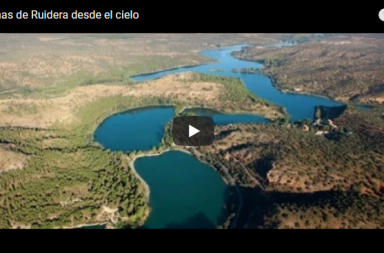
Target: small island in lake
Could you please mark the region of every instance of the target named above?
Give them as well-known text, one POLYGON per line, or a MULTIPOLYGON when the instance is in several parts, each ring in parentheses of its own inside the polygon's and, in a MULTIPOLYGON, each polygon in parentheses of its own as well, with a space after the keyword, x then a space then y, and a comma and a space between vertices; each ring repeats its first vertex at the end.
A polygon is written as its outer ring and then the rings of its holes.
POLYGON ((254 68, 242 68, 238 69, 232 69, 232 72, 237 73, 249 73, 247 74, 259 73, 261 72, 260 69, 254 68))

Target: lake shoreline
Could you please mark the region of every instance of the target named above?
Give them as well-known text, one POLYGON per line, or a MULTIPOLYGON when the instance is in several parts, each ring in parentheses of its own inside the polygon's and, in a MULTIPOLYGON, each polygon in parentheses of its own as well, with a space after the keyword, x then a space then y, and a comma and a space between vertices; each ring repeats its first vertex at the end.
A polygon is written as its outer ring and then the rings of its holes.
POLYGON ((288 94, 294 94, 311 96, 328 99, 330 100, 334 100, 335 102, 346 103, 346 102, 335 98, 329 97, 323 95, 307 92, 301 91, 303 92, 297 91, 293 91, 285 89, 282 88, 275 79, 272 75, 271 73, 266 72, 267 69, 265 68, 263 60, 255 60, 242 58, 237 56, 233 55, 234 51, 231 55, 231 56, 239 60, 247 61, 262 64, 262 67, 259 72, 253 73, 263 75, 267 77, 271 80, 273 87, 280 91, 280 92, 288 94))
POLYGON ((75 226, 67 227, 59 227, 55 229, 76 229, 86 227, 96 226, 100 226, 105 225, 105 228, 107 228, 108 224, 108 222, 103 222, 99 223, 95 223, 85 224, 80 224, 75 226))
MULTIPOLYGON (((239 116, 243 115, 250 116, 258 117, 262 118, 266 120, 266 122, 260 122, 260 124, 265 123, 269 123, 273 122, 274 119, 268 118, 263 116, 263 115, 252 113, 240 111, 232 112, 226 112, 218 110, 218 109, 206 107, 186 107, 182 109, 180 113, 182 113, 188 110, 208 110, 213 112, 219 115, 232 116, 239 116)), ((238 123, 227 123, 230 124, 240 124, 238 123)), ((247 122, 250 123, 256 123, 254 122, 247 122)), ((218 122, 217 125, 220 125, 218 122)))
MULTIPOLYGON (((145 195, 149 203, 150 190, 150 188, 149 186, 146 182, 140 175, 137 171, 134 165, 135 161, 139 158, 155 156, 159 156, 167 152, 172 151, 179 151, 190 155, 193 156, 193 154, 186 150, 178 148, 168 148, 158 153, 150 153, 151 151, 145 152, 147 151, 142 151, 143 153, 139 155, 135 155, 134 157, 129 160, 129 166, 136 177, 141 181, 144 186, 145 190, 145 195)), ((199 162, 200 160, 196 158, 199 162)))
POLYGON ((260 74, 264 75, 270 79, 272 83, 273 86, 278 90, 284 93, 290 94, 297 95, 311 96, 321 98, 332 100, 343 105, 361 106, 372 107, 376 107, 381 105, 379 104, 371 104, 353 103, 343 100, 336 98, 326 96, 306 91, 295 91, 291 90, 283 89, 282 88, 270 73, 261 72, 260 74))
MULTIPOLYGON (((135 82, 137 83, 144 82, 146 81, 135 81, 134 78, 136 77, 149 75, 156 74, 166 71, 170 71, 175 70, 182 68, 191 68, 199 66, 208 65, 210 64, 219 62, 218 60, 202 55, 206 57, 209 61, 201 63, 185 65, 181 65, 174 67, 170 68, 166 68, 150 72, 143 73, 130 76, 129 77, 130 80, 135 82)), ((208 44, 209 48, 203 49, 199 49, 193 50, 197 55, 201 55, 200 53, 206 51, 222 49, 240 46, 244 47, 247 45, 232 43, 234 44, 222 45, 222 46, 218 48, 213 45, 209 45, 208 44)))
MULTIPOLYGON (((151 72, 149 72, 141 74, 134 75, 129 77, 130 80, 136 83, 147 82, 147 80, 143 81, 138 81, 134 80, 134 78, 142 76, 152 75, 157 74, 162 72, 176 70, 182 68, 190 68, 207 65, 217 62, 219 61, 212 61, 214 62, 201 63, 197 64, 185 65, 181 65, 176 67, 163 69, 151 72)), ((153 80, 152 78, 151 80, 153 80)))
MULTIPOLYGON (((111 117, 127 113, 131 113, 129 112, 140 109, 149 109, 153 108, 154 109, 169 108, 173 108, 174 110, 175 115, 183 113, 185 110, 192 109, 207 109, 212 110, 219 113, 220 114, 232 115, 247 114, 254 116, 258 116, 266 119, 270 121, 272 121, 276 119, 273 117, 268 117, 268 115, 263 115, 261 114, 248 111, 237 110, 230 112, 225 110, 221 110, 213 108, 207 107, 202 107, 198 105, 185 106, 180 109, 179 111, 175 111, 178 109, 176 104, 147 104, 149 105, 145 105, 137 106, 125 109, 124 110, 115 112, 107 116, 103 117, 93 124, 95 125, 93 133, 93 137, 94 141, 96 139, 95 135, 98 128, 106 121, 111 117)), ((102 148, 104 148, 102 144, 95 142, 102 148)))
POLYGON ((231 56, 235 58, 240 60, 258 63, 263 65, 263 69, 262 67, 259 72, 253 73, 251 74, 258 74, 263 75, 269 78, 274 88, 278 90, 283 93, 297 95, 313 96, 315 97, 327 99, 335 101, 335 102, 347 105, 357 106, 361 106, 374 107, 380 106, 380 104, 376 103, 371 104, 361 103, 351 103, 347 101, 319 94, 307 91, 297 91, 285 89, 282 88, 272 75, 272 74, 265 71, 268 70, 264 67, 263 60, 255 60, 247 59, 235 56, 236 55, 231 54, 231 56))
MULTIPOLYGON (((143 219, 145 225, 147 219, 150 215, 152 211, 151 207, 149 203, 151 191, 150 187, 137 171, 135 167, 135 163, 136 159, 148 156, 160 156, 165 153, 171 151, 178 151, 186 153, 194 157, 198 161, 207 165, 220 175, 220 177, 227 186, 236 185, 235 181, 229 173, 227 168, 224 167, 225 171, 221 171, 217 169, 208 162, 210 160, 205 160, 204 156, 200 156, 199 152, 194 149, 191 150, 185 147, 183 148, 177 148, 172 145, 166 149, 157 151, 153 150, 145 150, 147 151, 139 150, 141 154, 135 155, 133 153, 129 159, 129 166, 132 170, 132 172, 140 181, 143 185, 144 189, 144 194, 147 200, 148 207, 148 212, 143 219)), ((201 106, 195 106, 191 105, 192 103, 188 102, 186 103, 182 103, 177 106, 173 105, 165 105, 168 106, 174 106, 176 115, 183 112, 187 109, 202 108, 201 106)), ((261 76, 268 78, 270 83, 267 85, 272 85, 275 89, 283 93, 289 93, 286 91, 281 90, 271 74, 264 73, 260 73, 260 77, 261 76)), ((249 88, 248 83, 241 78, 236 79, 240 79, 249 94, 258 97, 256 92, 249 88)), ((241 202, 242 196, 240 190, 238 194, 241 202)), ((152 105, 146 105, 147 106, 141 106, 141 108, 152 107, 152 105)), ((261 96, 260 98, 265 101, 270 102, 267 99, 261 96)), ((237 215, 242 211, 240 206, 240 211, 236 211, 237 215)), ((212 109, 218 112, 220 112, 220 109, 212 109)), ((125 111, 133 110, 136 108, 131 108, 125 111)), ((304 110, 303 112, 308 114, 308 110, 304 110)), ((164 71, 158 71, 154 73, 160 73, 164 71)), ((157 75, 153 77, 155 78, 162 75, 157 75)), ((229 106, 225 105, 226 108, 232 108, 229 106)), ((273 101, 269 103, 276 105, 273 101)), ((153 105, 154 106, 165 106, 163 105, 153 105)), ((308 94, 308 96, 316 96, 314 95, 308 94)), ((144 82, 146 79, 144 76, 143 78, 144 82)), ((164 149, 164 146, 159 146, 164 149)), ((237 51, 237 48, 233 49, 237 51)), ((174 69, 180 69, 179 67, 174 69)), ((242 113, 239 110, 238 113, 242 113)), ((232 112, 231 114, 237 114, 232 112)), ((184 69, 179 70, 183 71, 184 69)), ((151 73, 148 73, 149 76, 151 73)), ((161 170, 159 173, 161 174, 161 170)))
POLYGON ((168 148, 158 153, 149 153, 152 151, 148 151, 148 153, 143 153, 134 157, 129 160, 129 165, 134 175, 140 180, 143 185, 145 189, 145 193, 144 194, 147 200, 147 202, 149 207, 149 211, 145 216, 143 224, 145 223, 145 222, 148 218, 151 212, 151 208, 149 204, 150 194, 150 188, 146 181, 143 179, 137 171, 134 165, 134 162, 139 158, 155 156, 159 156, 171 151, 177 151, 182 152, 191 156, 195 158, 195 159, 203 164, 208 165, 212 170, 218 174, 228 188, 229 187, 232 186, 226 177, 226 175, 221 173, 215 168, 210 164, 207 161, 199 159, 194 154, 189 151, 182 148, 178 148, 173 146, 170 148, 168 148))

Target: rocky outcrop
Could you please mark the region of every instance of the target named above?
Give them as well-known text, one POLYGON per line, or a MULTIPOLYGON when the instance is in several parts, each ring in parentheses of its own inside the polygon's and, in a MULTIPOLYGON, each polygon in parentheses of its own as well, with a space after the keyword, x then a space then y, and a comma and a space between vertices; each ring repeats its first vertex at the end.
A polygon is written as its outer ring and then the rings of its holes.
POLYGON ((317 131, 315 135, 321 135, 328 134, 328 131, 317 131))
POLYGON ((313 126, 321 125, 321 119, 317 119, 314 123, 313 121, 313 126))
POLYGON ((336 128, 338 127, 333 123, 333 121, 329 119, 328 119, 328 123, 331 127, 336 128))

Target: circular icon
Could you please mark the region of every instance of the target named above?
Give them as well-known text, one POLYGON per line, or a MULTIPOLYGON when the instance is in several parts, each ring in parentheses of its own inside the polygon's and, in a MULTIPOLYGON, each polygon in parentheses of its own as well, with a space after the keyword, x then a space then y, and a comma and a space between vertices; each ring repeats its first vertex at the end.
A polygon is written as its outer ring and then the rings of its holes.
POLYGON ((381 9, 379 13, 379 17, 381 21, 384 21, 384 9, 381 9))

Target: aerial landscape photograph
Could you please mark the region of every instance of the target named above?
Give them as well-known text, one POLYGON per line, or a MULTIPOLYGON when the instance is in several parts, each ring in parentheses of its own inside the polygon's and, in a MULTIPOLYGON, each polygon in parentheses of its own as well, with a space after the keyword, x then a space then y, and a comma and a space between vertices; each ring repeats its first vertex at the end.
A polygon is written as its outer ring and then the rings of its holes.
POLYGON ((384 33, 131 33, 72 33, 0 33, 0 229, 384 229, 384 33))

